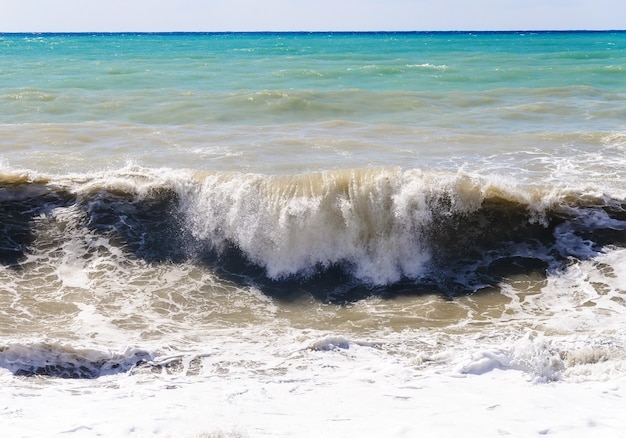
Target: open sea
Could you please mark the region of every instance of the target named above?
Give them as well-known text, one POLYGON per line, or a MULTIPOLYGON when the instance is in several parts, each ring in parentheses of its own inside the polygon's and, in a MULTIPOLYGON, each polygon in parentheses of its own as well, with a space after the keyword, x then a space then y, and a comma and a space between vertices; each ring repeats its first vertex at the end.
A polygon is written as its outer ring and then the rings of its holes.
POLYGON ((187 436, 191 437, 396 436, 626 436, 626 129, 626 32, 0 34, 0 422, 4 436, 187 436))

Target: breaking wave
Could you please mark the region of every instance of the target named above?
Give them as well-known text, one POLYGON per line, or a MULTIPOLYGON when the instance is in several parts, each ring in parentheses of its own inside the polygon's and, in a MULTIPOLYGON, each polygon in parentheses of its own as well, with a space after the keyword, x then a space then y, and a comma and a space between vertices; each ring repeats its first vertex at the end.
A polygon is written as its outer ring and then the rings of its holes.
MULTIPOLYGON (((425 287, 453 295, 495 285, 501 277, 515 272, 557 270, 570 260, 590 258, 608 246, 623 246, 626 242, 626 201, 602 193, 545 186, 520 186, 504 178, 458 173, 442 173, 384 168, 341 170, 286 176, 233 173, 204 173, 131 167, 120 170, 87 175, 43 176, 21 173, 5 173, 0 181, 0 263, 19 269, 34 252, 56 250, 78 235, 106 237, 113 246, 150 262, 189 262, 206 264, 220 274, 255 280, 269 288, 288 283, 327 282, 331 289, 341 283, 383 293, 394 288, 416 290, 425 287)), ((75 244, 83 247, 86 256, 97 251, 92 238, 83 237, 75 244)))

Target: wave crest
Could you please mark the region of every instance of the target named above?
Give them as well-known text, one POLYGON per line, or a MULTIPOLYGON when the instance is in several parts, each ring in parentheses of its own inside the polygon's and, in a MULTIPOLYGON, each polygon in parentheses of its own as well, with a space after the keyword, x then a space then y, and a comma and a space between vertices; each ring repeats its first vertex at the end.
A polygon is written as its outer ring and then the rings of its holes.
POLYGON ((425 284, 446 290, 460 289, 471 290, 496 283, 505 273, 521 269, 546 269, 570 257, 589 258, 607 245, 626 245, 626 202, 602 194, 580 193, 549 186, 523 187, 505 178, 455 173, 442 173, 386 168, 351 169, 283 176, 234 173, 192 173, 134 168, 113 172, 69 178, 5 179, 0 190, 1 211, 0 254, 3 264, 14 265, 35 247, 54 247, 41 240, 70 238, 57 230, 46 234, 40 228, 70 214, 78 216, 74 226, 109 237, 114 243, 151 262, 196 260, 238 275, 253 266, 262 268, 264 277, 273 283, 328 275, 375 287, 405 282, 425 284), (57 214, 58 209, 68 210, 66 215, 57 214))
POLYGON ((270 278, 280 278, 342 263, 351 266, 355 277, 375 283, 395 282, 403 276, 419 276, 424 262, 429 258, 427 249, 423 248, 421 236, 431 218, 421 178, 405 178, 400 170, 359 170, 277 177, 268 177, 260 175, 227 175, 219 174, 207 176, 187 209, 190 225, 194 236, 220 247, 227 242, 234 244, 254 262, 265 267, 270 278))

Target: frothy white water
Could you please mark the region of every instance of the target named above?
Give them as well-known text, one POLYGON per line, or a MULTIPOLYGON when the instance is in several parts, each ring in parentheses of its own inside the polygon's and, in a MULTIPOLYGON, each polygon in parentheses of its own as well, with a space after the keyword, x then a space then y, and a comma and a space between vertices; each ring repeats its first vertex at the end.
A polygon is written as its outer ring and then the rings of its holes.
MULTIPOLYGON (((96 434, 110 435, 252 437, 316 436, 320 433, 333 436, 412 436, 434 432, 449 435, 484 436, 549 434, 559 436, 585 436, 596 433, 616 438, 623 432, 624 376, 604 381, 569 382, 552 380, 563 373, 563 362, 546 339, 528 337, 500 350, 477 350, 466 360, 451 360, 441 353, 430 360, 439 362, 434 371, 418 367, 419 348, 398 356, 387 349, 341 342, 338 348, 297 349, 297 345, 277 345, 286 340, 281 336, 272 343, 259 339, 256 343, 238 343, 236 348, 216 338, 210 355, 200 358, 204 367, 199 371, 192 359, 175 367, 154 368, 147 372, 135 371, 124 375, 104 376, 94 381, 23 380, 18 387, 11 376, 0 374, 5 388, 0 398, 6 406, 0 413, 5 433, 35 436, 65 435, 84 436, 96 434), (280 358, 269 359, 275 350, 284 350, 280 358)), ((318 344, 331 345, 338 339, 321 338, 318 344)), ((170 357, 160 361, 165 365, 176 358, 170 357)))
POLYGON ((212 175, 206 177, 190 209, 193 232, 199 239, 207 239, 218 246, 227 241, 232 242, 256 263, 266 267, 269 277, 278 278, 340 263, 346 263, 352 267, 357 278, 377 284, 391 283, 399 280, 402 276, 415 277, 419 275, 424 263, 429 257, 420 240, 422 229, 431 219, 425 197, 424 182, 420 176, 412 177, 395 170, 373 171, 334 172, 296 177, 269 178, 259 175, 212 175))

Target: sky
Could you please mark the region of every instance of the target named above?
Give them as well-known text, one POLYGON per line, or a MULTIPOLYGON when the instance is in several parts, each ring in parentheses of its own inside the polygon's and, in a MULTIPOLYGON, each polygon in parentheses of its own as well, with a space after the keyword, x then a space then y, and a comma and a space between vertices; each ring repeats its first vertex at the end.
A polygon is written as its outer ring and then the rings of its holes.
POLYGON ((59 32, 192 31, 285 31, 430 30, 603 30, 626 29, 626 0, 307 0, 0 0, 0 32, 59 32))

